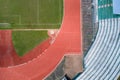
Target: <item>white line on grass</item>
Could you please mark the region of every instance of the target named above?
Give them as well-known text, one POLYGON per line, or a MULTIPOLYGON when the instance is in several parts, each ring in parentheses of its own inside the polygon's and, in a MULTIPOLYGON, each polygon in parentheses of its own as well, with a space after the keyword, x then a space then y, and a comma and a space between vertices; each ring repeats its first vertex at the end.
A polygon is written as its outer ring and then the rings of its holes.
MULTIPOLYGON (((21 21, 21 15, 3 15, 3 17, 16 18, 18 18, 18 22, 16 23, 21 24, 23 23, 21 23, 22 19, 21 21)), ((8 23, 10 22, 5 22, 8 23)))
POLYGON ((22 24, 22 18, 20 14, 19 17, 19 24, 22 24))
POLYGON ((40 5, 39 0, 37 0, 37 24, 41 23, 39 22, 40 20, 39 21, 40 14, 40 10, 39 12, 40 7, 39 3, 40 5))
POLYGON ((14 31, 43 31, 56 30, 60 30, 58 29, 11 29, 14 31))
POLYGON ((59 22, 57 23, 40 23, 40 18, 39 20, 40 14, 40 4, 39 0, 37 0, 37 23, 27 24, 28 23, 24 23, 26 24, 22 23, 22 15, 5 15, 2 17, 16 17, 14 18, 18 17, 18 24, 15 25, 61 25, 61 4, 60 0, 59 1, 59 17, 60 15, 59 22))
POLYGON ((59 1, 59 8, 60 6, 59 13, 59 17, 60 15, 59 22, 57 23, 40 23, 40 18, 39 20, 40 16, 40 0, 37 0, 37 24, 35 25, 47 25, 45 24, 50 25, 52 24, 53 26, 53 24, 57 25, 55 24, 60 25, 61 23, 61 4, 60 0, 59 1))
POLYGON ((45 24, 15 24, 18 25, 62 25, 59 23, 53 24, 49 23, 45 24))

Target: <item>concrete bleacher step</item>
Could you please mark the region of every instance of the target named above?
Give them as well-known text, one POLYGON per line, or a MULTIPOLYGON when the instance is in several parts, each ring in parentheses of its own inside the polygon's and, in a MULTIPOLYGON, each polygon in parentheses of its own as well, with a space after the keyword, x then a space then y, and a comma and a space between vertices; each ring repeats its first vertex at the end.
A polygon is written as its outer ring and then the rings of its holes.
MULTIPOLYGON (((112 11, 112 7, 108 6, 103 6, 105 7, 100 7, 98 8, 99 14, 98 12, 99 16, 98 14, 99 22, 99 28, 97 33, 96 38, 93 44, 88 52, 85 56, 84 61, 85 70, 84 71, 76 80, 117 80, 117 79, 120 74, 120 34, 119 36, 120 30, 120 16, 116 16, 110 13, 113 13, 110 11, 112 11), (109 12, 107 15, 106 12, 107 11, 109 12)), ((104 1, 107 2, 111 1, 109 0, 102 0, 99 2, 103 4, 100 5, 103 5, 104 1)))

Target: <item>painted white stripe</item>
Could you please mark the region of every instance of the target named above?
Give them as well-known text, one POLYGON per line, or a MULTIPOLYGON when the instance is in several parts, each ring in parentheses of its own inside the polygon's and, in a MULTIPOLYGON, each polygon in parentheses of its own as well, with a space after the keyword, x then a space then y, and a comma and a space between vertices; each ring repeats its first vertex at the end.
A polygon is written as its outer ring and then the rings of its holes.
POLYGON ((98 8, 103 8, 113 6, 113 4, 104 4, 106 5, 98 6, 98 8))

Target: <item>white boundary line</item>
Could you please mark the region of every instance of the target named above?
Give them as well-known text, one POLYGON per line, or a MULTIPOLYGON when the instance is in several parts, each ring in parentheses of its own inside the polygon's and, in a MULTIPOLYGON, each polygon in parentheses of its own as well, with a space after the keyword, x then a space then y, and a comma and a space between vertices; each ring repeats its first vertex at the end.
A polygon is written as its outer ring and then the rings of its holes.
POLYGON ((20 14, 19 17, 19 23, 17 24, 21 24, 22 22, 22 18, 20 14))
POLYGON ((14 31, 43 31, 56 30, 60 30, 58 29, 11 29, 14 31))
MULTIPOLYGON (((57 23, 40 23, 40 18, 39 20, 40 14, 40 9, 39 0, 37 0, 37 23, 27 24, 23 24, 22 21, 22 15, 4 15, 4 17, 16 17, 14 18, 18 17, 18 20, 16 25, 61 25, 61 16, 62 18, 61 13, 61 6, 62 8, 60 0, 59 1, 59 22, 57 23)), ((7 23, 9 23, 8 21, 7 23)))
MULTIPOLYGON (((19 65, 7 67, 9 68, 13 68, 21 66, 29 63, 33 61, 38 59, 40 56, 44 55, 44 51, 42 55, 41 53, 37 58, 34 58, 34 59, 30 61, 19 65)), ((68 54, 64 54, 64 55, 61 59, 59 62, 51 72, 42 79, 43 80, 47 77, 54 71, 64 58, 65 56, 65 55, 69 55, 68 54)), ((62 23, 63 25, 63 20, 65 19, 62 19, 62 23)), ((80 53, 78 52, 72 52, 75 53, 80 53)), ((79 55, 83 55, 81 54, 76 54, 79 55)), ((64 3, 66 2, 62 3, 65 5, 64 3)), ((61 26, 60 30, 62 28, 61 26)), ((64 12, 63 15, 64 16, 64 12)), ((64 11, 64 10, 63 9, 63 11, 64 11)), ((63 18, 64 18, 65 17, 63 17, 63 18)), ((34 77, 34 76, 33 75, 33 77, 34 77)))
MULTIPOLYGON (((14 66, 10 66, 6 68, 14 68, 19 67, 25 65, 29 63, 43 55, 44 55, 44 52, 48 50, 47 49, 43 52, 41 52, 43 53, 38 56, 37 57, 37 58, 35 58, 30 61, 20 64, 14 66)), ((63 17, 64 15, 65 9, 63 7, 63 17)), ((60 61, 56 66, 52 71, 54 71, 54 70, 57 66, 58 64, 59 66, 60 61)), ((61 25, 63 24, 64 16, 62 19, 62 24, 61 25)), ((61 26, 60 29, 58 29, 59 31, 60 32, 62 28, 61 26)), ((63 6, 65 6, 65 3, 64 5, 65 2, 63 2, 63 6)), ((47 76, 50 75, 49 73, 47 76)), ((63 1, 64 1, 65 0, 63 0, 63 1)), ((33 29, 32 28, 32 30, 33 30, 33 29)), ((49 30, 50 30, 50 29, 49 28, 49 30)), ((52 30, 53 30, 53 29, 52 28, 52 30)), ((63 57, 64 57, 64 56, 63 55, 63 57)), ((51 73, 52 73, 52 72, 51 71, 51 73)), ((46 78, 46 77, 45 76, 45 78, 46 78)))
MULTIPOLYGON (((18 16, 18 19, 17 24, 21 24, 22 19, 21 21, 21 15, 10 15, 12 16, 8 15, 3 15, 3 17, 7 17, 16 18, 16 20, 18 16)), ((5 22, 8 23, 10 22, 5 22)))
MULTIPOLYGON (((81 56, 82 60, 83 59, 83 55, 81 54, 75 54, 77 53, 81 53, 79 52, 72 52, 68 54, 66 52, 61 59, 51 72, 42 79, 43 80, 44 80, 52 74, 57 68, 60 64, 65 58, 66 56, 71 55, 76 55, 81 56), (71 54, 72 53, 74 54, 71 54)), ((83 66, 81 67, 83 68, 83 66)), ((85 69, 83 69, 83 70, 84 70, 85 69)))
POLYGON ((40 22, 39 17, 40 19, 40 14, 39 16, 40 12, 39 10, 40 8, 40 4, 39 6, 40 2, 41 1, 37 0, 37 24, 41 23, 40 22))
POLYGON ((48 23, 46 24, 15 24, 18 25, 62 25, 58 23, 54 24, 48 23))
POLYGON ((112 4, 104 4, 106 5, 98 6, 98 8, 103 8, 112 6, 112 4))

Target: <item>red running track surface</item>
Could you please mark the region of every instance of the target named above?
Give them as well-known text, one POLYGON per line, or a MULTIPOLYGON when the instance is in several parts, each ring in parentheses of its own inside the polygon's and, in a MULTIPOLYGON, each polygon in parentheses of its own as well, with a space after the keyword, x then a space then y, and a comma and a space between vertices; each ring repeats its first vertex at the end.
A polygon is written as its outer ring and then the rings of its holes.
POLYGON ((0 67, 4 67, 16 65, 15 64, 19 61, 19 57, 16 53, 13 47, 12 41, 11 36, 12 38, 11 33, 13 33, 9 30, 0 30, 0 67))
POLYGON ((57 37, 56 38, 54 43, 43 53, 36 58, 26 63, 20 65, 8 67, 9 68, 0 68, 0 80, 41 80, 45 78, 46 76, 52 72, 61 60, 65 54, 70 53, 82 54, 82 29, 81 12, 80 14, 81 10, 80 5, 81 4, 80 0, 64 0, 64 12, 63 23, 62 23, 60 31, 57 37))
POLYGON ((51 44, 49 43, 53 40, 50 38, 49 38, 41 43, 33 49, 27 53, 23 56, 22 57, 18 56, 14 48, 12 41, 12 31, 10 30, 0 30, 0 67, 5 67, 17 65, 27 62, 35 58, 48 48, 51 44))
POLYGON ((43 53, 41 52, 43 52, 51 45, 50 42, 52 41, 51 38, 48 38, 48 39, 44 41, 37 46, 33 49, 24 55, 25 56, 20 57, 20 59, 18 63, 16 64, 21 64, 29 61, 35 58, 41 54, 43 53))

